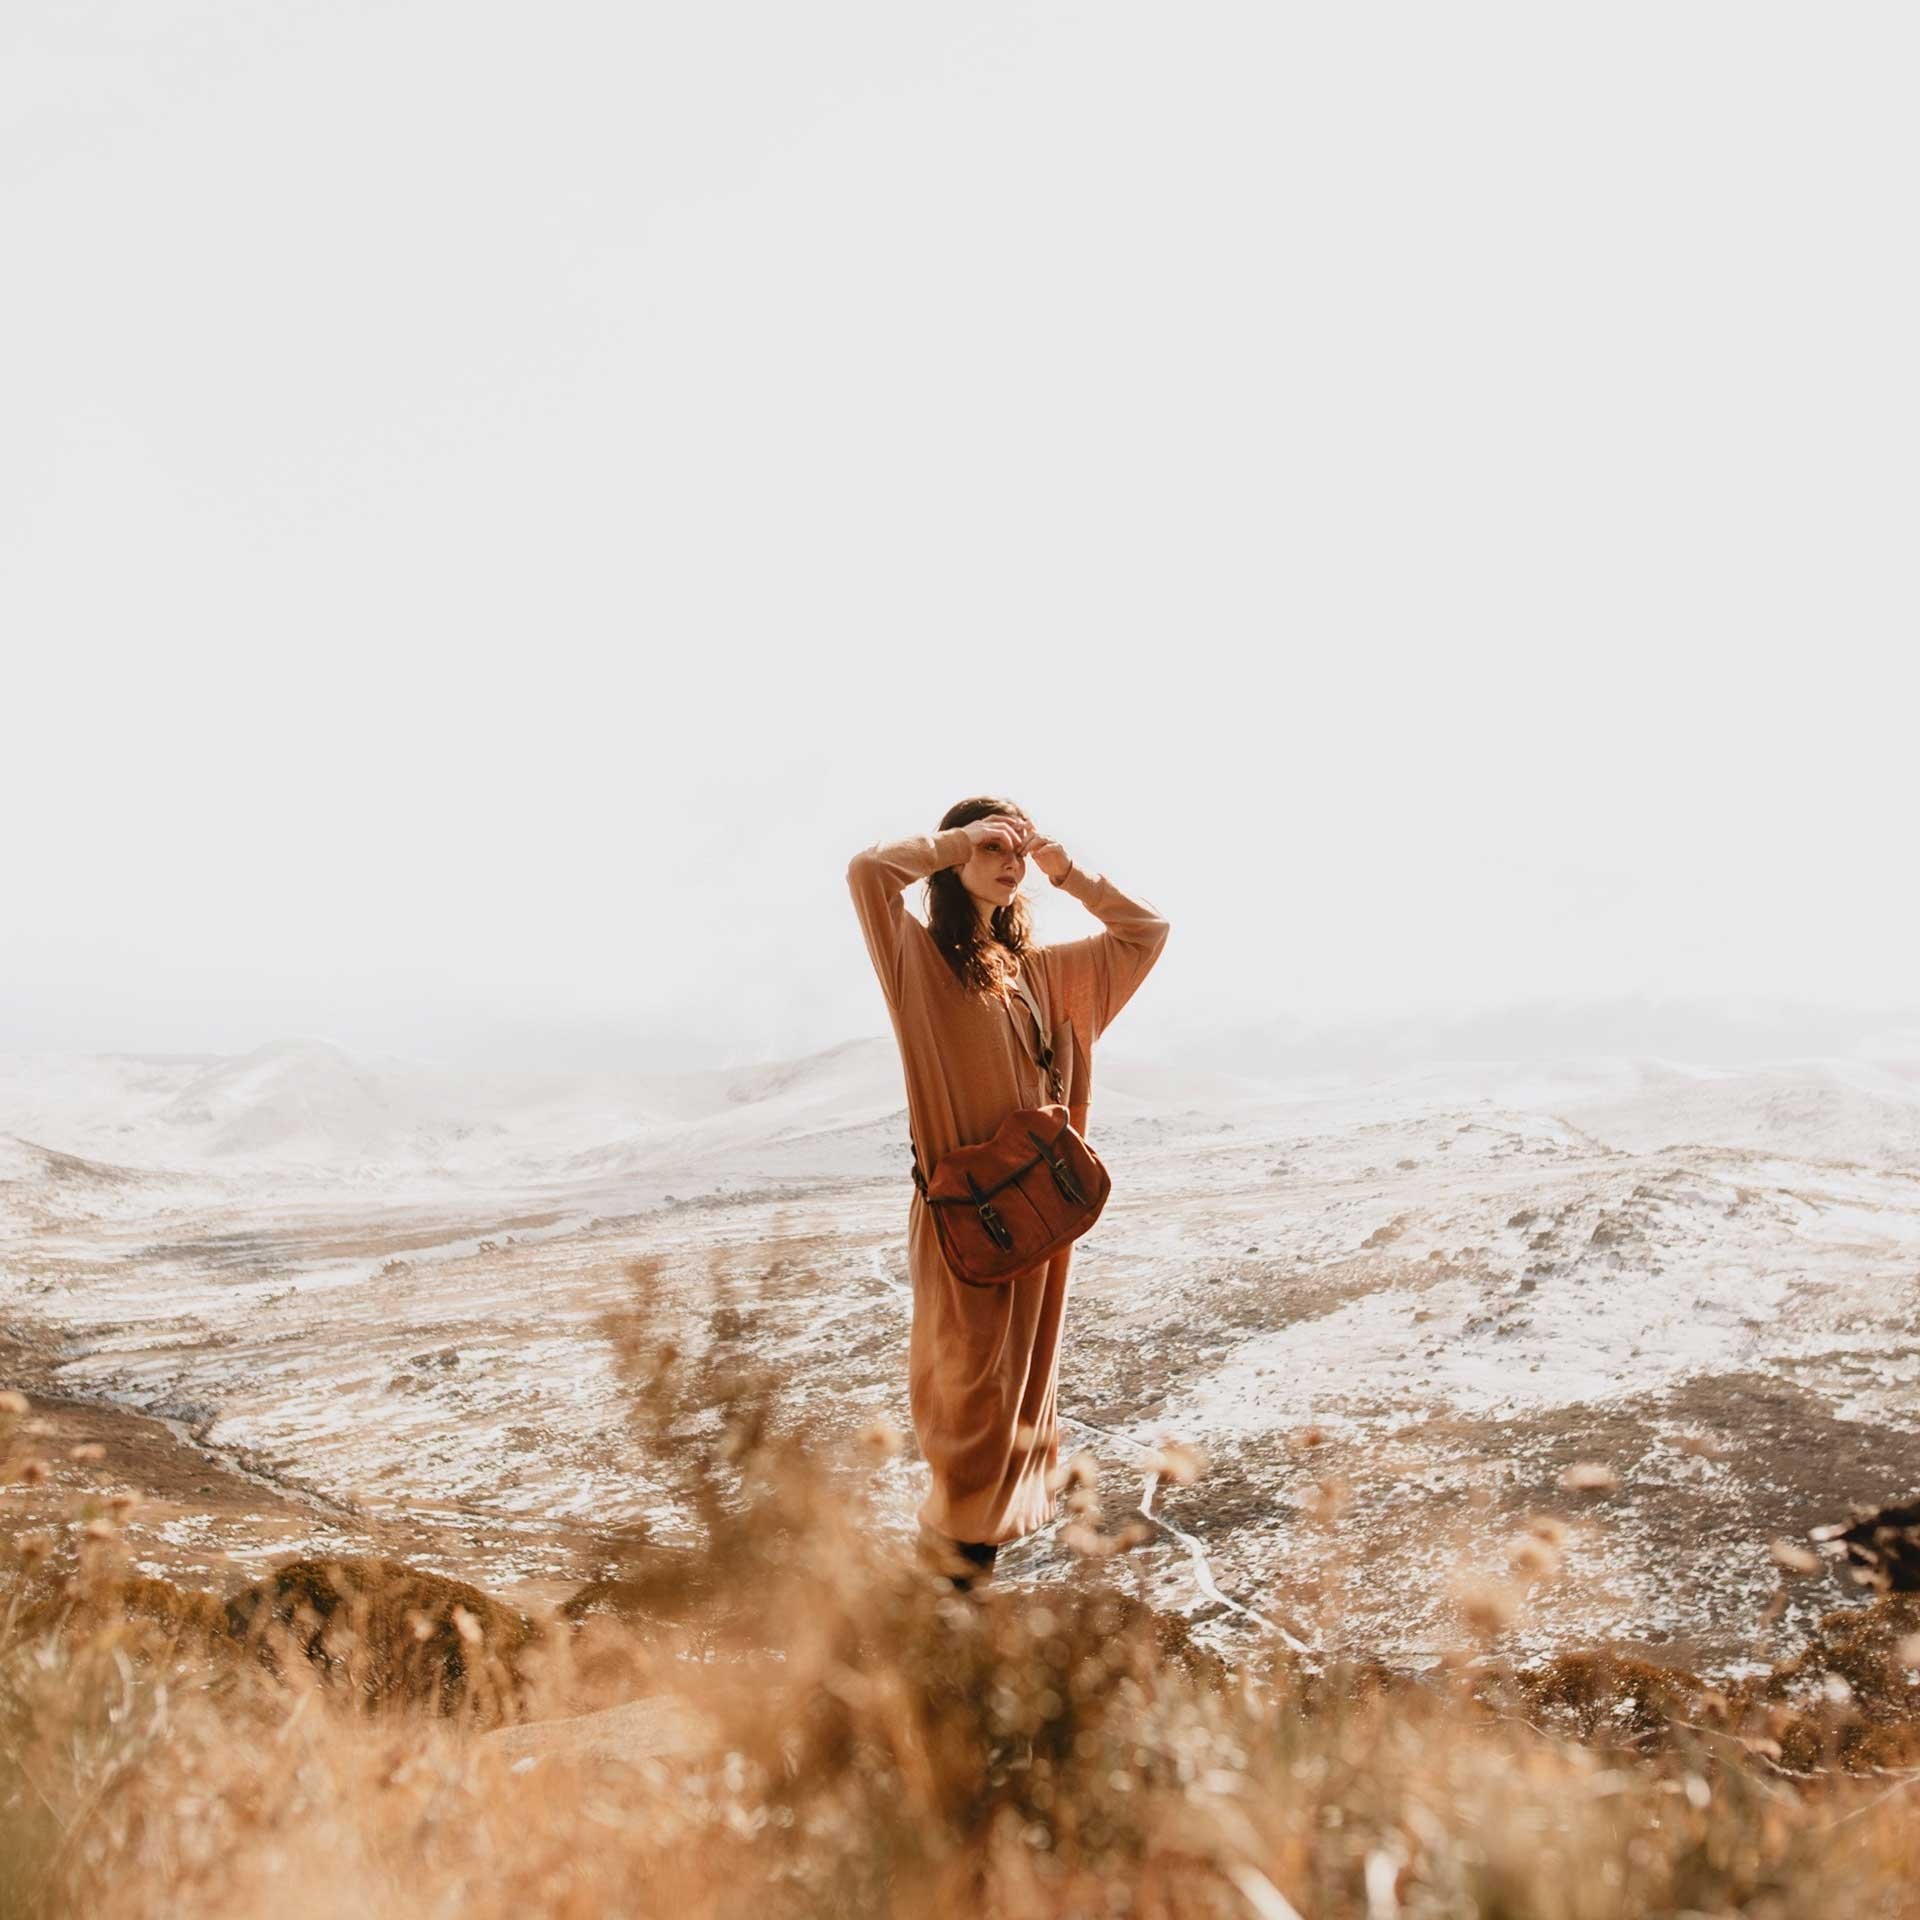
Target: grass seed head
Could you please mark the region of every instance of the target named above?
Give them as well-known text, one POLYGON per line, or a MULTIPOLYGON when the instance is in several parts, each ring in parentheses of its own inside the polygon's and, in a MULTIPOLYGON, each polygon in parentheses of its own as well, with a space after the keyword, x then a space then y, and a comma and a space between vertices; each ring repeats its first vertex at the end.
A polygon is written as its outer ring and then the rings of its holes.
POLYGON ((1188 1485, 1197 1480, 1206 1467, 1205 1458, 1199 1450, 1170 1436, 1163 1436, 1155 1449, 1150 1452, 1142 1463, 1146 1470, 1156 1472, 1173 1484, 1188 1485))
POLYGON ((1349 1503, 1351 1490, 1348 1481, 1337 1475, 1330 1475, 1315 1484, 1302 1501, 1302 1507, 1309 1519, 1320 1525, 1330 1527, 1337 1524, 1349 1503))
POLYGON ((1772 1541, 1769 1551, 1774 1564, 1793 1575, 1806 1575, 1818 1572, 1822 1562, 1813 1551, 1787 1538, 1777 1538, 1772 1541))
POLYGON ((1095 1485, 1097 1478, 1097 1469, 1092 1457, 1081 1449, 1056 1466, 1048 1478, 1048 1491, 1056 1494, 1064 1488, 1095 1485))
POLYGON ((1516 1575, 1529 1580, 1549 1580, 1560 1571, 1561 1557, 1557 1549, 1547 1542, 1528 1534, 1519 1537, 1510 1544, 1508 1555, 1509 1566, 1516 1575))
POLYGON ((1503 1585, 1488 1581, 1470 1584, 1457 1593, 1456 1602, 1461 1619, 1472 1636, 1482 1642, 1489 1642, 1505 1631, 1512 1621, 1514 1609, 1512 1592, 1503 1585))
POLYGON ((1618 1476, 1610 1466, 1597 1462, 1578 1462, 1568 1467, 1560 1477, 1559 1484, 1563 1489, 1580 1492, 1607 1492, 1615 1490, 1619 1484, 1618 1476))

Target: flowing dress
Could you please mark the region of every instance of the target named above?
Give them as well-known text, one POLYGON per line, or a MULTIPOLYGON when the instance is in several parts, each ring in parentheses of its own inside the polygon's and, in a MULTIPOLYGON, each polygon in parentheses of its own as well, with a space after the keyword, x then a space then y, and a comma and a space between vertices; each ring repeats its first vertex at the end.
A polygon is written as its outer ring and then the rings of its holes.
MULTIPOLYGON (((950 1540, 998 1544, 1036 1530, 1050 1520, 1054 1499, 1048 1483, 1058 1461, 1057 1379, 1072 1246, 1006 1283, 982 1289, 957 1279, 942 1255, 928 1207, 909 1184, 908 1257, 914 1299, 909 1349, 909 1398, 914 1430, 933 1483, 917 1514, 923 1527, 950 1540)), ((848 883, 900 1048, 911 1132, 928 1177, 945 1152, 989 1139, 1008 1112, 1052 1098, 1029 1048, 1033 1023, 1023 1001, 979 994, 963 986, 902 897, 908 885, 972 857, 972 837, 957 828, 864 848, 848 864, 848 883)), ((1075 865, 1060 885, 1104 923, 1100 934, 1029 949, 1021 969, 1046 1022, 1072 1123, 1085 1136, 1094 1045, 1152 968, 1165 943, 1169 924, 1153 907, 1075 865)))

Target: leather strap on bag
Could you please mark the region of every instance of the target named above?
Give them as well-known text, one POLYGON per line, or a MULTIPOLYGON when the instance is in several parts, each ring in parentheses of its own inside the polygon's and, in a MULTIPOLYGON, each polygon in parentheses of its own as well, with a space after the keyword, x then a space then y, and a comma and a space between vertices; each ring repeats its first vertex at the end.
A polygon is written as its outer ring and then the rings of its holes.
MULTIPOLYGON (((1064 1103, 1059 1073, 1042 1014, 1022 971, 1015 971, 1015 983, 1033 1018, 1036 1043, 1028 1049, 1047 1075, 1051 1097, 1055 1103, 1064 1103)), ((1009 1001, 1006 1008, 1017 1029, 1020 1024, 1009 1001)), ((1027 1037, 1022 1033, 1023 1043, 1027 1037)))

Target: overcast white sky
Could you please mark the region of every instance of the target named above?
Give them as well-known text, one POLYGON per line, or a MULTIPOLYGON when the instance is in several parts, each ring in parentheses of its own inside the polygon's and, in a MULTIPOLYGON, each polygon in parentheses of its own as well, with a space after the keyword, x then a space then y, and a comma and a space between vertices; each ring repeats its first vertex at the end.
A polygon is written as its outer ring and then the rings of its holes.
MULTIPOLYGON (((1563 995, 1784 994, 1848 1005, 1911 999, 1920 921, 1913 878, 1920 329, 1912 7, 998 4, 486 4, 13 0, 1 16, 0 644, 5 644, 0 1044, 241 1049, 292 1031, 423 1050, 451 1033, 657 1035, 662 1061, 748 1059, 886 1029, 842 877, 855 847, 932 826, 956 798, 997 790, 1175 922, 1162 970, 1128 1016, 1146 1030, 1184 1006, 1235 1020, 1563 995)), ((1048 938, 1089 929, 1077 905, 1045 900, 1048 938)))

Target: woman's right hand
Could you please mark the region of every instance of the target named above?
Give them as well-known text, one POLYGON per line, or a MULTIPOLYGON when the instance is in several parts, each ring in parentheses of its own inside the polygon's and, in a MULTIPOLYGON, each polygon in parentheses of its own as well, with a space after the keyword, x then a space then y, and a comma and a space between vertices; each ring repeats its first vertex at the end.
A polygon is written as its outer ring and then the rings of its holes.
POLYGON ((1021 853, 1031 830, 1027 824, 1004 816, 994 815, 964 825, 962 829, 971 839, 976 853, 983 848, 997 852, 1021 853))

